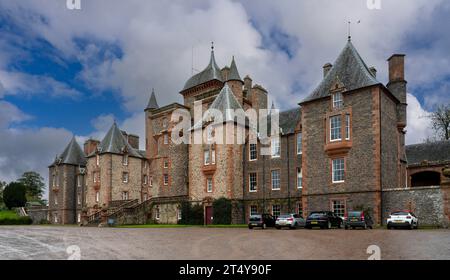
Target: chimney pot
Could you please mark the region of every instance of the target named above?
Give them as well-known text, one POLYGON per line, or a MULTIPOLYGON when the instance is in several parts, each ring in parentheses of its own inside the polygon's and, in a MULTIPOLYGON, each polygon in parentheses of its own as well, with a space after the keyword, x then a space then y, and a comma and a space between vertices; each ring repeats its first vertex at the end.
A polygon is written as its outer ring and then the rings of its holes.
POLYGON ((326 63, 323 67, 323 76, 324 78, 332 67, 332 64, 330 63, 326 63))

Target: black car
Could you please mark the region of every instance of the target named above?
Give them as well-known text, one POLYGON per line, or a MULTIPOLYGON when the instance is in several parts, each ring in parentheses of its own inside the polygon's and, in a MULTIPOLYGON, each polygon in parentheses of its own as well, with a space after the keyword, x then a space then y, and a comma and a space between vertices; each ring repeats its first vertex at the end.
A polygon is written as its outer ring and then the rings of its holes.
POLYGON ((263 229, 267 228, 268 227, 274 227, 275 225, 275 220, 276 220, 272 215, 268 214, 256 214, 250 216, 248 226, 249 229, 253 229, 255 227, 260 227, 263 229))
POLYGON ((342 219, 331 211, 316 211, 310 213, 306 220, 305 228, 310 229, 313 227, 319 227, 323 229, 329 229, 333 227, 341 228, 342 223, 342 219))
POLYGON ((366 229, 368 228, 372 229, 373 225, 373 221, 369 213, 362 211, 349 211, 346 216, 345 223, 345 229, 351 228, 353 229, 359 227, 366 229))

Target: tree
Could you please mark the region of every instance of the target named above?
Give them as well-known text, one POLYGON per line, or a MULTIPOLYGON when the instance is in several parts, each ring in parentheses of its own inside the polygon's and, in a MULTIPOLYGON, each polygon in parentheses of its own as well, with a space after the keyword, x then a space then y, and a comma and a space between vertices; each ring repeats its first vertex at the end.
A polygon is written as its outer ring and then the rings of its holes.
POLYGON ((44 180, 40 174, 36 172, 32 171, 28 171, 28 172, 23 173, 22 177, 17 181, 21 183, 25 186, 27 199, 30 201, 40 201, 44 192, 45 184, 43 181, 44 180))
POLYGON ((4 182, 0 181, 0 210, 4 208, 3 197, 3 193, 4 189, 6 186, 7 185, 6 182, 4 182))
POLYGON ((24 207, 27 201, 26 198, 26 188, 22 183, 18 182, 12 182, 7 185, 3 191, 3 200, 7 208, 10 209, 14 207, 24 207))
POLYGON ((450 104, 445 104, 447 105, 439 105, 436 110, 435 112, 431 113, 430 118, 432 122, 432 127, 435 131, 439 138, 443 140, 450 140, 450 104))
POLYGON ((230 200, 226 198, 222 197, 213 201, 213 218, 214 216, 213 223, 216 224, 231 224, 232 209, 232 205, 231 200, 230 200))

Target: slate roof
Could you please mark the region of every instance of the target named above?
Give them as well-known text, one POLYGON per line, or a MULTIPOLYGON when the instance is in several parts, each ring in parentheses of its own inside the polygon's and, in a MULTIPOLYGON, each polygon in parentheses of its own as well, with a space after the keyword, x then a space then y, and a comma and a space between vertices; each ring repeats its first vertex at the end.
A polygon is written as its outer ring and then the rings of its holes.
POLYGON ((304 99, 301 103, 307 102, 325 97, 330 94, 330 89, 337 79, 342 83, 347 91, 348 91, 377 84, 381 84, 371 72, 355 48, 349 39, 346 45, 331 68, 318 86, 309 96, 304 99))
POLYGON ((153 88, 152 91, 151 95, 149 99, 148 105, 147 105, 146 109, 157 109, 159 108, 156 98, 155 93, 153 88))
MULTIPOLYGON (((281 129, 282 135, 285 135, 294 133, 297 125, 301 120, 301 109, 299 108, 294 108, 288 110, 279 112, 278 114, 279 124, 279 128, 281 129)), ((273 113, 271 113, 268 117, 267 124, 268 128, 266 133, 270 134, 271 126, 271 120, 273 113)))
MULTIPOLYGON (((119 154, 123 154, 125 149, 127 150, 129 156, 133 156, 135 157, 142 158, 142 156, 136 149, 132 148, 125 138, 115 122, 114 122, 109 130, 106 135, 100 143, 97 148, 100 154, 108 153, 119 154)), ((95 154, 96 152, 95 150, 90 156, 95 154)))
POLYGON ((212 80, 218 80, 223 82, 223 79, 220 68, 218 66, 215 60, 214 53, 212 49, 211 54, 210 61, 207 67, 202 71, 196 74, 189 79, 185 84, 182 91, 183 91, 196 86, 212 80))
MULTIPOLYGON (((208 109, 216 109, 222 113, 222 118, 223 122, 235 121, 235 116, 228 110, 232 110, 243 109, 242 107, 236 99, 232 91, 226 82, 225 85, 212 103, 208 109)), ((211 111, 206 111, 203 115, 202 120, 196 123, 191 129, 198 129, 202 127, 205 123, 209 122, 214 115, 213 115, 211 111)))
POLYGON ((228 80, 235 80, 242 81, 242 80, 239 74, 235 61, 234 57, 233 55, 232 61, 230 67, 230 71, 228 76, 228 80))
POLYGON ((423 161, 428 161, 428 163, 450 163, 450 140, 445 141, 441 141, 428 143, 409 145, 406 146, 406 153, 407 161, 408 165, 420 165, 423 161))
POLYGON ((87 161, 86 160, 86 156, 74 137, 73 137, 69 143, 66 147, 61 155, 57 156, 53 164, 65 164, 76 165, 85 166, 87 161))

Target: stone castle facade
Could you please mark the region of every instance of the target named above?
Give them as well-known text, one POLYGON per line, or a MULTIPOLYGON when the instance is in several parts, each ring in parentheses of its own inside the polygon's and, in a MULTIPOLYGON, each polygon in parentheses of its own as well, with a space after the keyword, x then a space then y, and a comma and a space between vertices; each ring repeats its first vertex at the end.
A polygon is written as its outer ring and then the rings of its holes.
MULTIPOLYGON (((450 194, 442 171, 445 165, 450 163, 450 144, 446 142, 405 146, 406 123, 406 82, 404 74, 404 55, 395 54, 388 59, 389 81, 386 86, 377 80, 375 68, 367 66, 349 39, 333 65, 328 63, 323 66, 323 79, 314 91, 295 108, 279 113, 279 136, 264 140, 259 133, 260 127, 252 134, 253 128, 247 125, 240 127, 233 117, 228 117, 227 110, 268 109, 268 92, 260 85, 254 85, 250 77, 241 78, 234 57, 229 67, 218 68, 213 51, 208 66, 188 80, 180 92, 185 102, 159 106, 153 91, 145 111, 145 150, 139 150, 139 137, 123 131, 114 123, 102 141, 91 139, 86 141, 83 150, 74 139, 49 167, 49 220, 53 223, 81 223, 83 219, 95 219, 102 212, 112 216, 121 207, 145 209, 146 219, 162 223, 177 223, 181 216, 181 203, 185 201, 203 206, 205 225, 213 222, 212 202, 224 196, 232 201, 232 223, 244 223, 251 214, 265 212, 277 216, 282 213, 295 212, 305 216, 313 210, 330 210, 341 216, 350 210, 360 207, 371 209, 376 222, 381 223, 392 210, 411 209, 427 223, 447 225, 450 213, 449 202, 450 194), (228 131, 243 130, 245 140, 244 144, 192 143, 175 144, 171 138, 182 117, 177 116, 179 109, 190 112, 194 117, 196 104, 201 104, 202 110, 215 109, 223 113, 223 127, 230 128, 223 137, 238 137, 228 131), (271 152, 267 155, 261 152, 264 147, 271 152)), ((202 136, 211 134, 211 119, 205 116, 197 123, 185 115, 194 131, 199 131, 202 136)), ((194 133, 178 132, 180 137, 194 137, 194 133)), ((269 118, 273 116, 275 110, 269 110, 269 118)))

